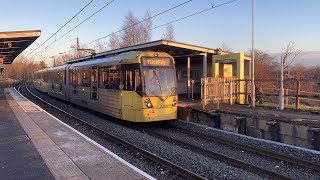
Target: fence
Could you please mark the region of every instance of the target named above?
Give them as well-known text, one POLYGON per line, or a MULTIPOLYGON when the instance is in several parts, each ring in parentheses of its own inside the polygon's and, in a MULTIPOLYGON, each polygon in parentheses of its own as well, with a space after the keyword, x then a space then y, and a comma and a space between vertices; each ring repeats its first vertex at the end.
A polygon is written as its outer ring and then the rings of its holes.
POLYGON ((201 78, 201 98, 205 106, 206 105, 210 103, 228 103, 233 104, 237 99, 237 94, 239 85, 239 82, 237 78, 218 78, 209 77, 205 78, 201 78))
MULTIPOLYGON (((216 78, 209 77, 201 79, 201 98, 205 106, 206 104, 213 103, 227 103, 232 104, 235 102, 239 102, 243 100, 244 103, 249 103, 250 99, 249 99, 251 92, 251 79, 224 78, 216 78)), ((289 102, 289 98, 294 98, 295 100, 294 104, 296 109, 300 109, 301 100, 306 100, 320 103, 320 92, 311 92, 303 89, 310 89, 310 87, 307 87, 313 85, 315 90, 316 91, 320 91, 320 84, 316 84, 310 81, 306 81, 294 80, 286 80, 285 91, 285 103, 288 104, 289 102), (304 87, 300 86, 302 82, 306 86, 304 87)), ((279 81, 275 80, 255 80, 256 88, 256 95, 263 96, 263 97, 270 96, 279 97, 279 81)))

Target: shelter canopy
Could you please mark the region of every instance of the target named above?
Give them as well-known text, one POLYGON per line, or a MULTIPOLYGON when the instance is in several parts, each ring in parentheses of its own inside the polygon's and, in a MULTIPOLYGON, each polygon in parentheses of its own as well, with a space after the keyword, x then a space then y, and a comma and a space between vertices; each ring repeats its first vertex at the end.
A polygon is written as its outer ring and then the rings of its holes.
MULTIPOLYGON (((100 53, 95 55, 94 58, 100 57, 103 56, 112 56, 121 53, 131 51, 149 51, 162 52, 166 52, 172 56, 175 57, 199 56, 203 53, 208 53, 208 55, 212 54, 211 55, 223 53, 218 51, 222 51, 221 50, 204 47, 173 41, 167 40, 157 40, 159 41, 154 41, 142 44, 132 46, 113 50, 100 53)), ((67 63, 86 60, 87 59, 91 57, 89 56, 88 56, 76 59, 67 62, 67 63)))
POLYGON ((0 32, 0 59, 3 59, 3 64, 11 64, 16 57, 21 53, 39 37, 41 32, 40 30, 29 30, 27 31, 16 31, 4 32, 0 32))

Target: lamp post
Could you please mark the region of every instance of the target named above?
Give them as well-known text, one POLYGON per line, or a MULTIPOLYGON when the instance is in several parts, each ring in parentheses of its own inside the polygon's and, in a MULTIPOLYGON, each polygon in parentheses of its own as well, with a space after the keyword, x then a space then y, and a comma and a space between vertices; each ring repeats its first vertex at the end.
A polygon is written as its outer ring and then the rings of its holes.
POLYGON ((254 0, 252 0, 252 52, 251 69, 251 106, 254 107, 255 107, 255 90, 254 73, 254 0))

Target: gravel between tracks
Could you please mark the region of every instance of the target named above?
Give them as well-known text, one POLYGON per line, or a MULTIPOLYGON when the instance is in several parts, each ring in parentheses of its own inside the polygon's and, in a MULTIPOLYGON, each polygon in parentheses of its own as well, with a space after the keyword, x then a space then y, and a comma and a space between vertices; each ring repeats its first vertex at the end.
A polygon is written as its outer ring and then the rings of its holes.
POLYGON ((186 128, 191 129, 197 132, 202 133, 213 136, 230 141, 236 142, 248 145, 259 149, 263 149, 283 155, 290 157, 293 157, 297 159, 301 159, 308 162, 312 162, 316 164, 320 164, 320 151, 313 150, 296 146, 286 144, 267 140, 263 139, 254 138, 252 137, 225 131, 218 129, 213 128, 198 124, 197 124, 179 120, 175 122, 175 125, 186 128))
MULTIPOLYGON (((169 128, 155 128, 149 129, 163 135, 171 137, 175 139, 179 139, 181 141, 201 147, 207 150, 211 151, 231 157, 263 168, 275 172, 279 173, 283 173, 290 177, 297 179, 320 179, 320 174, 314 171, 287 163, 282 161, 269 158, 265 156, 257 155, 250 152, 244 151, 243 150, 231 147, 217 143, 211 142, 203 139, 188 135, 182 132, 177 131, 174 126, 169 128)), ((178 124, 180 123, 175 123, 178 124)))

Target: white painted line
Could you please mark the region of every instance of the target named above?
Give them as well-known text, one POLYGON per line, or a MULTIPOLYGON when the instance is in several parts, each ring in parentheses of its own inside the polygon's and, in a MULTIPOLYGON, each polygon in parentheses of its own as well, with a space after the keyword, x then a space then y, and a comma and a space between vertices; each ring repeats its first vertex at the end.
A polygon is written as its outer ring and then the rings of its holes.
MULTIPOLYGON (((147 178, 151 180, 155 180, 155 178, 154 178, 148 174, 131 164, 123 159, 106 148, 102 146, 85 135, 73 128, 67 124, 63 122, 48 112, 42 109, 42 108, 35 104, 31 101, 30 101, 14 88, 16 92, 20 94, 20 96, 21 96, 25 99, 31 103, 40 110, 46 113, 54 119, 58 121, 59 122, 72 130, 84 138, 88 141, 95 145, 101 149, 105 152, 113 157, 126 165, 135 171, 139 173, 147 178)), ((10 93, 12 96, 11 92, 10 90, 10 93)))

